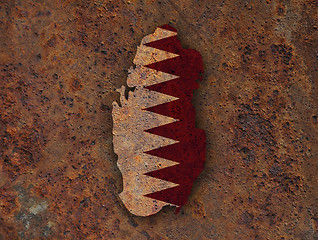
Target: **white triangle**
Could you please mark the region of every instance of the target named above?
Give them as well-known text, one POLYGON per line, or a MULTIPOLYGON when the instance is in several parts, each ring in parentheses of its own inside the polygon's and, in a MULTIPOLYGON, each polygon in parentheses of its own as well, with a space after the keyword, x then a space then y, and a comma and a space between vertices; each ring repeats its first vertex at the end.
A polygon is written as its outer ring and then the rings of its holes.
POLYGON ((139 117, 144 117, 143 123, 141 124, 144 130, 150 129, 156 127, 179 121, 179 119, 175 119, 171 117, 166 116, 156 113, 144 110, 141 116, 139 117))
POLYGON ((180 164, 177 162, 176 162, 162 158, 145 153, 142 153, 140 157, 141 158, 144 165, 144 169, 142 169, 141 173, 146 173, 154 171, 168 167, 169 167, 180 164))
POLYGON ((134 64, 139 65, 145 66, 146 65, 172 58, 179 56, 180 55, 176 54, 158 49, 156 48, 149 47, 144 45, 140 45, 142 46, 137 47, 137 52, 133 61, 134 64))
POLYGON ((127 156, 130 154, 125 154, 127 155, 125 159, 121 159, 118 165, 123 172, 130 171, 134 171, 139 173, 142 174, 148 173, 154 171, 179 164, 180 163, 176 162, 148 154, 140 151, 135 153, 134 156, 127 156), (128 168, 124 166, 129 166, 128 168))
POLYGON ((145 195, 160 191, 170 188, 175 187, 180 185, 175 183, 174 183, 160 179, 149 176, 143 175, 147 178, 146 179, 148 187, 146 187, 142 188, 142 195, 145 195))
POLYGON ((136 87, 136 88, 133 92, 129 92, 128 95, 128 100, 134 103, 134 107, 135 106, 140 109, 144 109, 147 108, 161 104, 170 102, 179 99, 179 98, 169 95, 154 91, 141 87, 136 87))
POLYGON ((167 29, 157 28, 153 34, 148 35, 143 38, 141 43, 144 44, 155 41, 165 38, 171 37, 177 35, 177 33, 173 31, 165 30, 167 29))
POLYGON ((178 141, 168 138, 163 137, 158 135, 153 134, 143 131, 142 138, 140 142, 142 151, 144 152, 159 148, 176 143, 178 143, 178 141))
POLYGON ((128 133, 124 132, 120 134, 115 132, 118 136, 124 138, 126 137, 126 141, 124 141, 117 144, 120 144, 122 148, 130 149, 128 150, 130 151, 125 154, 127 158, 137 156, 135 155, 140 155, 144 152, 162 147, 173 144, 178 142, 178 141, 160 136, 146 132, 142 129, 142 126, 138 125, 134 126, 131 126, 136 128, 130 128, 130 132, 128 133))
POLYGON ((125 172, 125 179, 123 179, 123 183, 126 187, 127 191, 131 190, 136 195, 145 195, 149 194, 163 190, 174 187, 179 186, 179 184, 174 183, 164 180, 145 175, 134 171, 127 171, 129 172, 125 172))
POLYGON ((136 195, 132 192, 127 191, 124 186, 124 191, 121 193, 119 195, 121 199, 124 203, 126 207, 132 214, 140 216, 147 216, 152 215, 156 213, 161 210, 164 206, 170 205, 171 206, 178 206, 176 205, 157 200, 144 196, 140 195, 136 195))
POLYGON ((129 109, 129 105, 124 107, 118 107, 118 110, 113 109, 113 119, 117 119, 117 122, 114 122, 113 134, 127 135, 128 133, 130 136, 131 129, 136 129, 136 131, 142 131, 163 125, 175 122, 180 120, 152 112, 144 110, 140 110, 137 115, 135 111, 130 114, 129 109))
POLYGON ((152 69, 142 66, 138 66, 134 69, 131 67, 129 70, 129 74, 127 79, 127 83, 129 87, 144 86, 149 86, 174 79, 178 78, 179 76, 166 73, 156 70, 152 69))

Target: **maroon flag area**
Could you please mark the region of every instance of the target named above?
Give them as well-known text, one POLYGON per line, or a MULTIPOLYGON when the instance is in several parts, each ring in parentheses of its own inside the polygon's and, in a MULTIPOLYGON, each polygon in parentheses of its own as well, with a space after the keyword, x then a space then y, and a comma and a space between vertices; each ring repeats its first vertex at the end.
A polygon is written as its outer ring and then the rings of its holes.
MULTIPOLYGON (((177 100, 148 108, 146 110, 174 118, 179 120, 179 121, 146 130, 147 132, 179 141, 177 143, 149 151, 146 153, 179 163, 179 164, 148 173, 146 175, 169 181, 180 185, 175 187, 146 195, 146 196, 169 203, 175 204, 180 207, 186 203, 192 187, 193 182, 202 171, 205 159, 206 145, 206 138, 203 130, 195 128, 195 111, 191 103, 193 91, 199 87, 197 81, 202 80, 203 68, 202 57, 197 51, 190 49, 183 49, 177 36, 173 36, 145 44, 147 46, 173 53, 178 54, 178 57, 165 60, 148 65, 146 67, 178 76, 178 78, 146 87, 148 89, 173 96, 179 98, 177 100)), ((176 32, 176 30, 168 25, 160 27, 176 32)))

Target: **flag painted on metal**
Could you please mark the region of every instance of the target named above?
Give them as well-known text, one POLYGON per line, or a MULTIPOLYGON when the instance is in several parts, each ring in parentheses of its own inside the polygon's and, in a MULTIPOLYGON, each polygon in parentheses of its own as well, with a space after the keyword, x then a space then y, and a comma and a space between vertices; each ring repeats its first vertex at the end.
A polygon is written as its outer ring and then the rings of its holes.
POLYGON ((127 85, 135 90, 128 92, 128 98, 124 97, 126 89, 123 85, 119 90, 120 94, 120 103, 113 102, 113 138, 114 150, 118 157, 117 164, 122 174, 123 180, 123 191, 119 196, 128 210, 135 215, 142 216, 147 216, 155 214, 167 205, 178 207, 177 211, 186 203, 194 181, 201 172, 205 161, 206 139, 204 131, 195 127, 195 111, 191 102, 194 90, 198 88, 198 81, 202 80, 203 70, 202 58, 199 52, 192 49, 183 49, 177 35, 177 31, 167 24, 156 29, 154 33, 143 38, 134 59, 135 66, 130 68, 127 80, 127 85))

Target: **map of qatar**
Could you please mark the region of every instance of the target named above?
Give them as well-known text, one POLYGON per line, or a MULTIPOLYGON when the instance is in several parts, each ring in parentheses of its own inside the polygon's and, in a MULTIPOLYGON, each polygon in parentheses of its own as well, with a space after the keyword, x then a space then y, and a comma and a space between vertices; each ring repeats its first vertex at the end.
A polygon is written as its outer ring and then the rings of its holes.
POLYGON ((168 25, 164 25, 156 29, 154 33, 146 36, 142 40, 133 62, 135 66, 130 68, 127 80, 127 85, 135 90, 128 92, 128 98, 125 97, 126 88, 122 86, 119 90, 120 94, 120 103, 113 102, 113 140, 114 150, 118 157, 117 164, 122 174, 123 180, 123 190, 120 197, 126 208, 133 214, 139 216, 149 216, 157 213, 165 206, 173 206, 177 208, 177 212, 186 203, 194 181, 202 171, 205 159, 206 145, 206 137, 204 131, 195 127, 195 111, 191 101, 194 90, 198 88, 198 81, 202 81, 203 71, 203 65, 200 53, 192 49, 183 49, 177 35, 177 30, 168 25))

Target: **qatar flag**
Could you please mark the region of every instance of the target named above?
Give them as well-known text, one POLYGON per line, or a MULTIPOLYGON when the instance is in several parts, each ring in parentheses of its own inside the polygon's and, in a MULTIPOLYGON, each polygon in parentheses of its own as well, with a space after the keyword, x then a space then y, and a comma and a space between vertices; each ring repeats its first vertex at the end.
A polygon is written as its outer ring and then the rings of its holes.
POLYGON ((206 137, 204 131, 195 127, 195 111, 191 101, 194 90, 198 88, 198 81, 202 80, 203 72, 202 58, 199 52, 191 49, 183 49, 177 35, 177 31, 167 24, 156 29, 154 33, 143 38, 134 59, 134 67, 130 67, 127 83, 130 90, 122 86, 120 90, 120 103, 114 102, 112 114, 113 118, 113 138, 114 150, 118 157, 117 164, 122 174, 123 180, 123 190, 120 197, 127 209, 134 215, 143 216, 153 215, 168 205, 177 207, 177 212, 186 203, 194 181, 202 171, 205 159, 206 145, 206 137))

